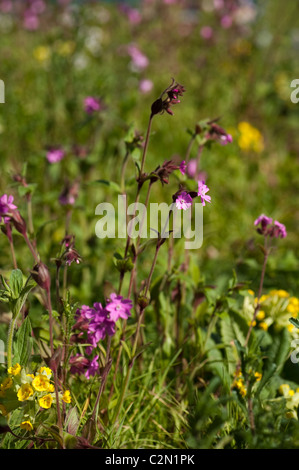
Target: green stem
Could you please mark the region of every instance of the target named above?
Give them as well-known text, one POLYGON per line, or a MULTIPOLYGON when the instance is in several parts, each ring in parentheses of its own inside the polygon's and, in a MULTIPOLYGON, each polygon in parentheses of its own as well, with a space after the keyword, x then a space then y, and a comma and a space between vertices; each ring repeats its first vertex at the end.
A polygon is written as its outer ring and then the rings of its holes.
POLYGON ((7 366, 8 368, 12 367, 12 363, 13 347, 13 340, 14 328, 16 323, 17 317, 17 315, 11 319, 8 332, 7 345, 7 366))

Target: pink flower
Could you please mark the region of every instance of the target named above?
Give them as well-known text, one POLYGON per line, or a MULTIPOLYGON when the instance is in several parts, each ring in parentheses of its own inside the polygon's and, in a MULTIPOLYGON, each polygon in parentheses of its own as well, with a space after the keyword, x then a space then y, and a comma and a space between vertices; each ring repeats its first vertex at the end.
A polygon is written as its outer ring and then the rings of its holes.
POLYGON ((39 25, 40 24, 39 19, 36 14, 34 14, 31 10, 27 10, 24 15, 24 20, 23 24, 25 29, 32 31, 34 31, 38 29, 39 25))
POLYGON ((262 214, 255 220, 254 224, 255 226, 259 225, 261 226, 257 228, 257 232, 262 235, 267 236, 278 238, 284 238, 287 236, 287 232, 285 226, 279 222, 275 220, 273 224, 273 219, 268 217, 263 214, 262 214))
POLYGON ((1 196, 0 201, 0 222, 2 221, 2 217, 3 217, 4 223, 8 223, 10 221, 10 217, 4 217, 6 216, 10 213, 17 209, 17 208, 18 207, 13 204, 14 196, 5 194, 1 196))
POLYGON ((213 29, 209 26, 205 26, 201 28, 200 33, 202 37, 202 38, 207 39, 211 39, 213 35, 213 29))
POLYGON ((153 82, 151 80, 147 79, 142 79, 139 84, 139 90, 143 93, 145 94, 151 91, 153 87, 153 82))
POLYGON ((233 22, 231 17, 228 15, 224 15, 221 19, 221 26, 225 29, 227 29, 231 27, 232 23, 233 22))
POLYGON ((106 309, 109 313, 109 317, 110 321, 116 322, 119 318, 127 319, 131 314, 130 310, 132 309, 133 305, 131 300, 127 299, 123 299, 123 297, 118 295, 114 293, 113 292, 107 302, 106 309))
POLYGON ((287 235, 286 227, 284 225, 277 221, 274 221, 273 234, 274 237, 279 238, 285 238, 287 235))
POLYGON ((272 218, 270 218, 266 216, 263 214, 262 214, 254 221, 254 225, 256 226, 260 224, 261 224, 262 228, 264 229, 273 222, 272 218))
POLYGON ((209 191, 209 188, 206 186, 204 181, 198 181, 198 196, 202 198, 201 199, 203 206, 205 206, 205 201, 209 202, 210 204, 211 200, 211 197, 205 194, 209 191))
POLYGON ((50 163, 54 163, 58 162, 64 158, 65 154, 64 150, 60 148, 53 148, 47 151, 47 159, 49 162, 50 163))
POLYGON ((133 67, 138 71, 141 71, 145 69, 149 64, 149 60, 141 51, 136 45, 132 44, 127 47, 128 54, 130 55, 132 62, 133 67))
POLYGON ((185 161, 182 161, 179 167, 180 171, 184 176, 186 172, 187 165, 185 161))
POLYGON ((185 191, 178 195, 175 202, 176 203, 176 207, 179 209, 187 210, 192 204, 192 197, 185 191))
POLYGON ((102 104, 99 99, 96 98, 91 96, 89 96, 84 99, 84 103, 85 111, 87 114, 93 114, 93 113, 101 110, 102 108, 102 104))
POLYGON ((197 168, 197 161, 196 159, 192 159, 188 162, 187 167, 187 174, 190 178, 194 178, 196 176, 197 168))

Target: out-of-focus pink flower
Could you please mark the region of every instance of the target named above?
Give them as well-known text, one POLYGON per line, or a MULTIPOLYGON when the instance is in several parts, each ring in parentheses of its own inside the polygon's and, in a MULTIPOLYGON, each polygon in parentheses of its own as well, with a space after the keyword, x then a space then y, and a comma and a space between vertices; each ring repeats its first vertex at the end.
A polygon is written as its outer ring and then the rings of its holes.
POLYGON ((268 225, 272 224, 273 220, 272 218, 265 216, 267 215, 262 214, 254 221, 254 225, 256 226, 260 224, 261 224, 262 229, 265 229, 268 225))
POLYGON ((153 87, 153 82, 149 79, 142 79, 139 83, 139 89, 141 92, 145 94, 151 91, 153 87))
POLYGON ((120 6, 120 10, 126 15, 128 19, 131 24, 138 24, 141 22, 142 18, 141 14, 139 10, 135 8, 133 8, 126 4, 121 4, 120 6))
POLYGON ((4 223, 8 223, 10 220, 9 214, 16 210, 17 206, 13 204, 14 196, 5 194, 1 196, 0 201, 0 222, 2 221, 2 217, 3 217, 4 223))
POLYGON ((74 205, 76 200, 78 196, 79 188, 79 184, 78 182, 74 182, 73 184, 66 183, 65 187, 64 188, 59 197, 59 201, 61 205, 74 205))
POLYGON ((93 114, 93 113, 101 110, 102 108, 102 104, 100 100, 94 97, 90 96, 89 96, 84 99, 84 103, 85 111, 87 114, 93 114))
POLYGON ((197 171, 197 161, 196 159, 192 159, 188 162, 186 172, 187 170, 187 175, 191 178, 195 178, 197 171))
POLYGON ((30 8, 32 12, 33 13, 37 15, 41 14, 45 11, 46 7, 46 5, 44 1, 42 0, 36 0, 31 4, 30 8))
POLYGON ((231 16, 227 15, 224 15, 221 19, 221 24, 222 28, 227 29, 231 27, 232 25, 233 20, 232 20, 231 16))
POLYGON ((205 39, 211 39, 213 36, 213 29, 209 26, 205 26, 201 28, 200 33, 201 37, 205 39))
POLYGON ((204 181, 198 181, 198 196, 201 197, 202 205, 205 206, 205 202, 211 202, 211 197, 208 195, 205 194, 209 191, 209 189, 205 183, 204 181))
POLYGON ((279 238, 285 238, 287 235, 286 227, 282 224, 279 222, 275 220, 274 222, 273 235, 274 237, 279 238))
POLYGON ((136 45, 132 44, 131 44, 127 47, 127 51, 131 58, 133 67, 138 71, 141 71, 145 69, 149 64, 149 60, 141 51, 136 45))
POLYGON ((262 235, 266 237, 268 236, 278 238, 285 238, 287 235, 286 227, 282 224, 276 220, 275 220, 273 224, 273 219, 263 214, 262 214, 254 221, 254 225, 256 226, 260 225, 261 226, 257 228, 257 232, 262 235))
POLYGON ((0 5, 0 9, 3 13, 7 13, 12 11, 13 5, 11 0, 2 0, 1 4, 0 5))
POLYGON ((186 162, 183 160, 180 164, 179 168, 181 173, 184 175, 185 175, 187 166, 186 162))
POLYGON ((30 31, 34 31, 38 29, 40 24, 38 16, 31 11, 32 10, 27 10, 24 15, 23 25, 25 29, 26 29, 30 31))
POLYGON ((58 162, 64 158, 65 154, 64 150, 60 148, 53 148, 49 150, 48 151, 46 156, 49 163, 54 163, 58 162))
POLYGON ((192 204, 192 197, 186 192, 182 192, 176 199, 175 204, 176 202, 176 207, 179 209, 187 210, 192 204))

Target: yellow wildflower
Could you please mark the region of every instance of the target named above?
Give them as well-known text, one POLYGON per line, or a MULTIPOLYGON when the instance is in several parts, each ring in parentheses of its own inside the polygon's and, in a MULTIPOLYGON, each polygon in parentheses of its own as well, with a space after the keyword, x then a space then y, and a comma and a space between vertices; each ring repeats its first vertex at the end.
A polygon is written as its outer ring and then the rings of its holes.
POLYGON ((292 324, 288 324, 287 327, 288 331, 291 333, 294 329, 294 325, 292 324))
POLYGON ((8 378, 5 378, 1 385, 1 389, 4 390, 10 389, 12 387, 13 383, 13 381, 11 377, 6 377, 8 378))
POLYGON ((34 374, 26 374, 26 376, 31 378, 34 379, 34 374))
POLYGON ((39 374, 33 379, 32 384, 35 389, 36 390, 40 392, 47 391, 48 391, 50 384, 49 380, 45 375, 39 374))
POLYGON ((71 403, 71 397, 70 392, 71 391, 67 390, 63 393, 62 398, 62 400, 66 403, 71 403))
POLYGON ((24 421, 20 424, 20 428, 23 429, 25 429, 27 431, 31 431, 33 428, 33 426, 31 422, 27 420, 28 421, 24 421))
POLYGON ((49 60, 51 53, 51 51, 49 47, 45 46, 39 46, 35 48, 33 52, 33 55, 36 60, 40 62, 45 62, 49 60))
POLYGON ((50 383, 47 391, 50 392, 54 392, 55 388, 53 384, 50 383))
POLYGON ((0 412, 1 412, 3 416, 7 416, 8 412, 5 407, 4 405, 0 404, 0 412))
POLYGON ((8 372, 11 375, 17 376, 16 375, 20 374, 21 370, 21 368, 20 364, 16 363, 18 364, 13 365, 15 366, 9 367, 8 372))
POLYGON ((253 290, 249 289, 248 292, 250 295, 254 296, 255 294, 253 290))
POLYGON ((248 321, 248 327, 249 325, 250 327, 251 323, 254 328, 256 326, 256 322, 255 319, 252 323, 252 321, 248 321))
POLYGON ((44 395, 43 397, 39 399, 39 403, 40 407, 44 408, 45 409, 49 409, 51 407, 53 399, 51 395, 49 393, 48 395, 44 395))
POLYGON ((266 322, 261 322, 260 324, 259 322, 259 327, 263 329, 265 331, 267 331, 269 326, 268 325, 266 322))
POLYGON ((254 127, 248 122, 239 122, 238 127, 240 134, 238 141, 239 146, 242 150, 247 151, 253 150, 254 152, 259 153, 264 150, 264 140, 262 135, 259 130, 254 127))
POLYGON ((265 312, 262 310, 260 310, 257 315, 257 317, 256 315, 257 320, 261 321, 262 320, 265 318, 265 312))
POLYGON ((50 368, 46 367, 41 367, 38 372, 39 374, 43 374, 44 372, 47 376, 51 377, 52 373, 52 370, 50 368))
POLYGON ((278 390, 280 394, 285 396, 289 394, 290 386, 287 384, 281 384, 278 390))
POLYGON ((256 379, 256 381, 260 381, 262 377, 262 374, 258 372, 255 372, 254 375, 256 379))
POLYGON ((28 400, 29 397, 33 395, 34 392, 30 384, 26 383, 24 384, 22 384, 17 393, 18 400, 20 401, 24 401, 28 400))

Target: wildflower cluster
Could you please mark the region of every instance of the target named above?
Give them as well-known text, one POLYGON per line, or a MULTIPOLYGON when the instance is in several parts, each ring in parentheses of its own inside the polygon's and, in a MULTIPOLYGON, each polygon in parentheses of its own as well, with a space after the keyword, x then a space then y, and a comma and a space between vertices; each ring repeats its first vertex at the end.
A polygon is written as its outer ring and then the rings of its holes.
POLYGON ((254 292, 250 290, 249 291, 250 296, 245 297, 243 311, 245 314, 254 311, 255 306, 259 303, 260 307, 253 325, 254 326, 267 332, 272 325, 277 332, 283 328, 287 328, 290 333, 295 337, 297 337, 297 330, 294 325, 289 323, 290 316, 297 318, 299 313, 299 298, 291 295, 286 291, 282 289, 278 289, 274 290, 270 290, 268 294, 262 295, 259 300, 254 296, 254 292))
MULTIPOLYGON (((132 301, 112 292, 104 308, 101 303, 94 303, 92 307, 84 305, 76 311, 76 322, 72 329, 80 331, 72 336, 72 342, 82 343, 83 341, 88 343, 86 350, 86 355, 91 355, 97 347, 99 342, 103 340, 108 336, 113 336, 116 331, 116 322, 120 319, 127 320, 131 314, 131 310, 133 306, 132 301)), ((70 359, 71 368, 71 372, 80 374, 84 373, 87 378, 96 374, 99 370, 98 355, 94 356, 91 360, 79 354, 77 354, 70 359)))
POLYGON ((292 418, 297 419, 298 419, 299 394, 299 388, 296 388, 296 390, 292 389, 289 384, 284 383, 279 386, 278 393, 282 396, 283 396, 286 401, 286 409, 288 410, 286 413, 286 417, 290 419, 292 418))
MULTIPOLYGON (((8 368, 8 376, 2 382, 0 386, 0 411, 4 417, 12 411, 18 408, 22 410, 23 414, 23 420, 20 424, 20 427, 28 431, 32 430, 38 414, 44 410, 51 408, 52 404, 56 404, 56 397, 54 383, 52 379, 53 373, 49 367, 40 367, 35 374, 29 373, 17 362, 15 365, 8 368)), ((69 389, 59 393, 59 399, 66 403, 71 403, 71 397, 69 389)))
MULTIPOLYGON (((245 379, 243 375, 241 370, 238 370, 234 375, 234 380, 232 386, 232 388, 237 389, 240 394, 243 398, 247 395, 247 387, 245 383, 245 379)), ((250 371, 250 375, 255 383, 260 381, 262 377, 261 373, 256 371, 252 375, 252 371, 250 371)))
POLYGON ((285 226, 281 223, 276 220, 273 223, 273 219, 263 214, 261 214, 255 221, 253 225, 258 226, 257 231, 260 234, 266 237, 275 238, 284 238, 287 236, 287 232, 285 226))

